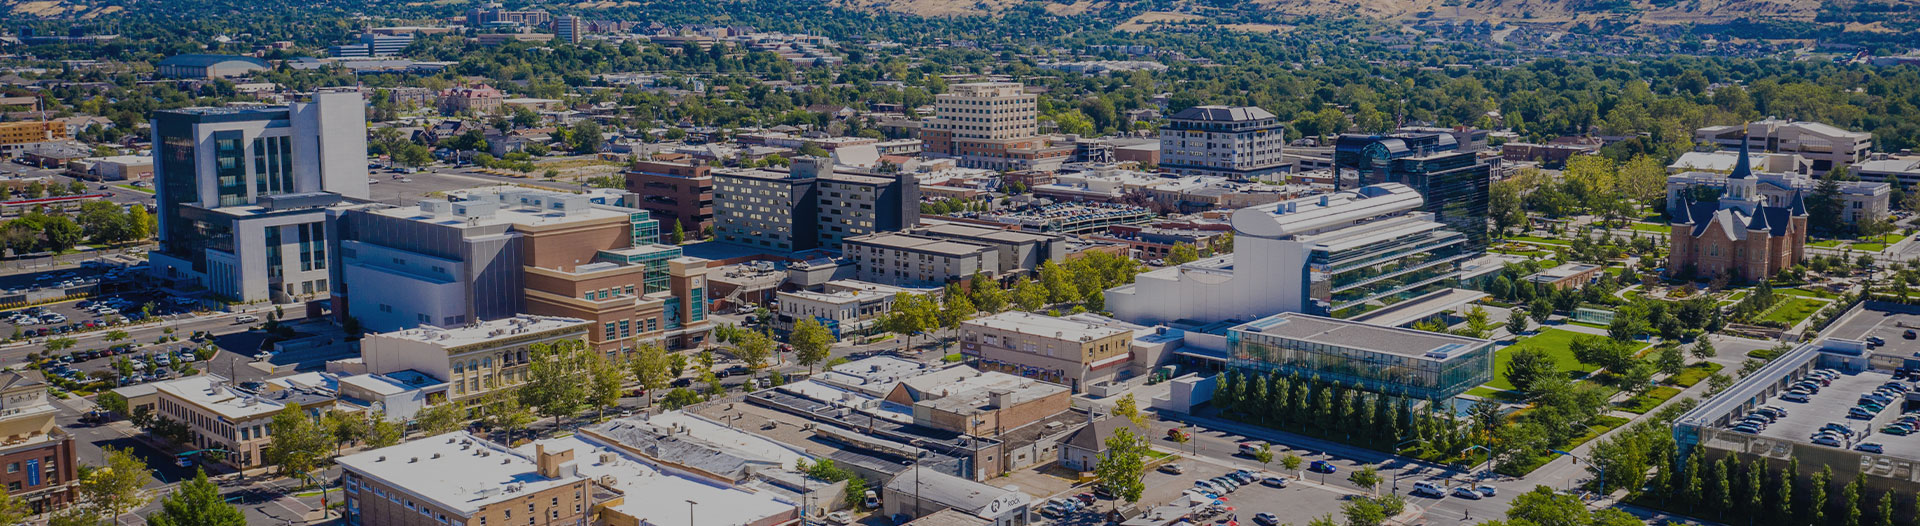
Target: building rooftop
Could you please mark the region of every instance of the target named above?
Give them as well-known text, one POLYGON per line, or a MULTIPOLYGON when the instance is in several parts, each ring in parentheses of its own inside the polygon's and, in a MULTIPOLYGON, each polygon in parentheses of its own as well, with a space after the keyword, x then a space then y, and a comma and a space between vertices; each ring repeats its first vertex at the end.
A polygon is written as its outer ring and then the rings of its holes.
POLYGON ((956 366, 902 379, 900 384, 910 389, 913 399, 918 401, 999 389, 1014 389, 1039 381, 999 372, 983 372, 968 366, 956 366))
POLYGON ((1265 238, 1275 238, 1319 232, 1323 230, 1345 228, 1358 222, 1384 215, 1411 211, 1422 208, 1424 201, 1419 193, 1410 187, 1396 183, 1385 183, 1356 189, 1244 208, 1235 211, 1231 217, 1235 232, 1265 238))
POLYGON ((571 318, 522 314, 513 317, 480 322, 462 327, 446 328, 427 326, 373 335, 379 337, 409 340, 417 342, 429 343, 443 347, 455 347, 485 342, 508 335, 533 333, 554 330, 587 330, 592 324, 585 320, 571 318))
MULTIPOLYGON (((577 483, 586 480, 581 474, 549 479, 538 474, 536 464, 531 456, 461 431, 457 431, 337 458, 336 462, 345 468, 394 488, 400 489, 443 508, 469 515, 490 504, 519 498, 559 486, 577 483)), ((582 463, 594 460, 576 453, 574 462, 582 463)))
POLYGON ((1083 342, 1091 341, 1126 333, 1131 331, 1106 325, 1060 318, 1019 311, 1011 311, 965 321, 962 326, 968 325, 1029 335, 1083 342))
POLYGON ((207 374, 176 379, 154 384, 156 391, 169 395, 230 420, 244 419, 276 413, 291 402, 309 406, 334 400, 332 393, 324 393, 304 387, 294 387, 258 394, 224 384, 226 378, 215 375, 207 374))
POLYGON ((998 511, 1018 508, 1029 504, 1032 498, 1021 491, 1001 488, 943 473, 919 466, 899 474, 885 484, 887 490, 904 495, 916 495, 924 501, 930 501, 977 516, 990 519, 999 515, 998 511))
POLYGON ((1060 239, 1059 235, 1048 235, 1001 228, 992 228, 949 221, 923 220, 923 226, 915 231, 930 233, 934 235, 986 240, 1005 243, 1037 243, 1060 239))
POLYGON ((844 243, 881 246, 890 249, 923 252, 955 257, 971 256, 991 249, 985 246, 939 238, 893 233, 877 233, 847 238, 844 243))
POLYGON ((626 219, 638 210, 595 204, 589 195, 537 190, 511 186, 496 186, 471 189, 454 193, 453 197, 460 200, 421 200, 416 207, 397 207, 371 210, 378 215, 449 226, 481 226, 506 224, 528 226, 557 225, 590 220, 626 219))
POLYGON ((1565 263, 1539 272, 1526 279, 1537 282, 1554 282, 1581 274, 1599 268, 1598 265, 1578 263, 1565 263))
POLYGON ((540 441, 520 447, 520 455, 532 455, 538 446, 549 453, 572 451, 579 476, 596 480, 599 485, 620 493, 623 499, 611 507, 614 511, 640 520, 642 524, 674 525, 684 524, 740 525, 770 523, 767 518, 796 511, 798 503, 766 493, 760 493, 691 477, 678 470, 666 469, 616 444, 603 442, 588 434, 578 434, 568 437, 540 441))
POLYGON ((1069 391, 1066 386, 1036 381, 1032 381, 1015 387, 978 389, 960 392, 947 396, 931 399, 924 399, 915 403, 916 407, 923 406, 943 412, 961 414, 977 414, 999 409, 1004 409, 1069 391))
POLYGON ((1244 121, 1268 119, 1275 119, 1275 115, 1259 107, 1244 106, 1205 105, 1207 106, 1194 106, 1177 112, 1168 118, 1172 120, 1236 121, 1244 121))
POLYGON ((377 374, 363 374, 343 377, 338 380, 338 384, 355 387, 380 395, 395 395, 418 389, 446 383, 420 372, 410 369, 391 373, 377 374))
POLYGON ((1489 340, 1342 320, 1298 313, 1282 313, 1234 327, 1235 332, 1263 334, 1281 338, 1399 356, 1445 360, 1459 355, 1456 351, 1469 351, 1492 344, 1489 340))

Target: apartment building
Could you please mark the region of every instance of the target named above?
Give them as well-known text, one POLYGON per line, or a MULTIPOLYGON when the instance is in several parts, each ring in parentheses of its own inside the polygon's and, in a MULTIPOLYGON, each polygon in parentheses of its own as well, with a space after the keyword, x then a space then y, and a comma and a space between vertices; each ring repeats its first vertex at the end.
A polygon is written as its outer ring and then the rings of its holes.
POLYGON ((998 251, 989 246, 928 236, 894 233, 879 233, 849 238, 844 241, 841 252, 854 261, 857 267, 855 279, 884 285, 934 287, 967 278, 981 271, 993 276, 1001 266, 998 251))
POLYGON ((448 383, 447 400, 465 406, 472 406, 490 394, 516 387, 526 381, 532 350, 539 346, 557 345, 564 341, 585 342, 593 327, 587 320, 531 315, 523 315, 452 328, 424 327, 366 335, 362 341, 362 357, 369 374, 390 374, 414 371, 448 383))
POLYGON ((814 178, 811 173, 799 170, 784 172, 756 169, 736 169, 713 172, 714 188, 714 239, 721 242, 784 252, 812 249, 818 245, 817 222, 817 209, 819 202, 814 178))
POLYGON ((72 435, 59 427, 56 421, 56 410, 49 397, 47 383, 33 373, 0 370, 0 464, 6 467, 0 475, 0 483, 5 483, 7 494, 26 503, 29 510, 37 514, 53 511, 74 501, 74 491, 78 482, 76 452, 72 435))
POLYGON ((910 175, 879 176, 833 173, 831 164, 823 161, 820 165, 826 172, 817 178, 817 220, 818 247, 839 248, 845 238, 881 232, 893 232, 918 225, 920 196, 918 179, 910 175))
POLYGON ((352 526, 520 526, 585 526, 591 515, 595 494, 588 478, 579 474, 578 463, 589 461, 585 458, 576 459, 574 450, 553 452, 537 449, 530 455, 461 431, 406 442, 393 446, 336 458, 343 471, 344 521, 352 526))
POLYGON ((152 120, 159 248, 149 254, 155 279, 179 289, 205 289, 218 296, 237 301, 270 301, 281 303, 328 296, 334 282, 329 269, 332 224, 345 200, 368 198, 364 99, 356 89, 316 91, 309 100, 284 106, 197 108, 157 111, 152 120))
MULTIPOLYGON (((663 223, 677 222, 691 239, 713 225, 714 211, 714 182, 710 166, 699 163, 685 163, 662 161, 636 161, 623 173, 626 189, 638 196, 637 202, 629 203, 631 207, 646 210, 663 223)), ((671 225, 662 229, 663 234, 672 230, 671 225)))
POLYGON ((1191 107, 1173 114, 1160 129, 1160 169, 1174 174, 1221 176, 1239 180, 1259 179, 1286 171, 1287 167, 1283 161, 1284 127, 1273 114, 1259 107, 1210 105, 1191 107))
MULTIPOLYGON (((1234 252, 1140 274, 1133 283, 1107 290, 1107 305, 1117 319, 1149 325, 1185 319, 1205 322, 1253 319, 1287 311, 1347 317, 1451 288, 1457 281, 1460 263, 1473 257, 1466 236, 1433 219, 1419 193, 1408 186, 1390 183, 1239 209, 1231 217, 1235 238, 1234 252)), ((1435 313, 1451 306, 1430 306, 1435 313)))
POLYGON ((1768 118, 1764 120, 1738 125, 1707 126, 1696 130, 1693 141, 1697 144, 1713 145, 1722 150, 1735 150, 1749 144, 1762 152, 1797 154, 1810 161, 1812 174, 1824 174, 1833 170, 1847 168, 1856 163, 1866 161, 1874 145, 1871 132, 1856 132, 1821 123, 1768 118))
POLYGON ((1072 155, 1073 148, 1052 146, 1038 134, 1037 96, 1027 93, 1021 84, 1010 82, 983 82, 951 85, 947 92, 935 96, 935 116, 924 121, 920 134, 927 152, 955 157, 962 167, 991 169, 1003 171, 1036 170, 1050 171, 1056 169, 1072 155))
POLYGON ((1129 367, 1134 330, 1023 312, 1006 312, 963 322, 960 327, 961 354, 983 371, 995 371, 1018 375, 1063 385, 1077 393, 1086 385, 1112 380, 1129 367))
POLYGON ((18 121, 0 123, 0 158, 11 158, 23 145, 51 141, 65 140, 70 138, 68 126, 59 121, 18 121))
POLYGON ((257 392, 230 386, 226 378, 211 373, 155 383, 156 407, 154 416, 185 424, 190 432, 190 439, 183 446, 192 449, 222 451, 219 456, 203 455, 202 459, 217 458, 222 462, 242 468, 252 468, 266 465, 264 452, 271 442, 271 422, 280 412, 296 405, 311 416, 317 417, 331 408, 337 400, 332 392, 303 387, 257 392))
POLYGON ((587 25, 584 19, 574 15, 562 15, 553 19, 552 26, 555 36, 554 40, 564 43, 580 43, 587 32, 587 25))

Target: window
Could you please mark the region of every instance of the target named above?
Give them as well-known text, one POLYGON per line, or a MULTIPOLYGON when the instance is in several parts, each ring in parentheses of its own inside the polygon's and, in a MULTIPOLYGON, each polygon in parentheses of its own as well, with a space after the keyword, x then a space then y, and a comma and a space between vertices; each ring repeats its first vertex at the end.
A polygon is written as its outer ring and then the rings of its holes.
POLYGON ((17 473, 19 470, 19 463, 9 463, 7 466, 7 473, 17 473))

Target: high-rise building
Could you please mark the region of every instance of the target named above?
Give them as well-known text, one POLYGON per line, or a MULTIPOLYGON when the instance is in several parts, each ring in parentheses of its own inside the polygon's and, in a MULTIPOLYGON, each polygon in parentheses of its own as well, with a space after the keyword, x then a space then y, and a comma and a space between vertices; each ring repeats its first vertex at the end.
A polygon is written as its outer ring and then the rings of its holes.
POLYGON ((805 157, 796 159, 786 172, 756 169, 714 171, 714 236, 719 241, 786 252, 820 247, 838 248, 845 238, 906 229, 919 223, 919 181, 913 175, 836 173, 828 159, 805 157))
POLYGON ((1107 290, 1106 304, 1116 318, 1139 324, 1159 324, 1185 319, 1208 323, 1226 320, 1249 320, 1283 312, 1297 312, 1343 318, 1446 290, 1457 282, 1461 262, 1472 257, 1468 239, 1426 213, 1421 195, 1405 185, 1388 183, 1328 194, 1239 209, 1231 216, 1235 241, 1232 253, 1139 274, 1134 283, 1107 290))
POLYGON ((921 132, 926 152, 954 157, 961 166, 1007 171, 1056 169, 1072 155, 1074 148, 1067 146, 1053 146, 1038 135, 1037 96, 1026 93, 1022 84, 1010 82, 984 82, 952 85, 947 92, 936 96, 936 115, 924 122, 921 132))
POLYGON ((336 57, 358 57, 389 56, 398 55, 413 42, 414 37, 413 33, 393 34, 369 33, 360 34, 358 43, 334 46, 329 47, 329 55, 336 57))
POLYGON ((710 166, 699 163, 680 163, 657 161, 637 161, 624 173, 626 189, 639 197, 628 206, 648 211, 665 225, 662 229, 663 236, 672 231, 671 225, 663 222, 677 222, 690 239, 714 224, 714 184, 710 166))
POLYGON ((1285 171, 1282 155, 1284 143, 1283 127, 1275 115, 1259 107, 1193 106, 1168 117, 1168 123, 1160 127, 1160 170, 1183 175, 1201 175, 1224 176, 1239 180, 1256 179, 1285 171))
POLYGON ((553 19, 553 29, 556 41, 568 43, 579 43, 587 32, 587 25, 583 19, 574 15, 563 15, 553 19))
POLYGON ((321 90, 308 101, 269 107, 193 108, 155 112, 152 122, 160 249, 149 253, 155 278, 178 288, 205 288, 216 295, 238 301, 286 301, 328 295, 331 224, 343 200, 368 198, 368 174, 366 162, 365 101, 356 90, 321 90))
POLYGON ((1488 243, 1488 226, 1492 165, 1473 152, 1462 149, 1458 134, 1451 132, 1402 132, 1386 135, 1341 135, 1336 143, 1334 163, 1336 171, 1343 179, 1346 173, 1356 173, 1358 187, 1393 182, 1416 189, 1424 199, 1424 211, 1433 215, 1434 219, 1467 236, 1474 251, 1483 253, 1488 243))

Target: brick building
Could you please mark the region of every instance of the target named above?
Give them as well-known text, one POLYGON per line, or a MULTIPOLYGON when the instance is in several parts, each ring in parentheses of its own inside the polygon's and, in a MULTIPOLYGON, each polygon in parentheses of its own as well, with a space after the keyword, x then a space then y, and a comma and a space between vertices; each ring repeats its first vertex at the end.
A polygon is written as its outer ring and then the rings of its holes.
MULTIPOLYGON (((672 221, 678 222, 691 239, 713 223, 714 187, 710 166, 704 164, 661 161, 636 161, 624 173, 626 189, 641 197, 633 207, 649 211, 663 222, 672 221)), ((662 230, 670 233, 671 225, 662 230)))
POLYGON ((1768 206, 1758 187, 1758 178, 1753 175, 1747 155, 1747 146, 1743 144, 1737 165, 1727 177, 1725 193, 1718 202, 1687 202, 1671 215, 1670 254, 1667 269, 1670 274, 1683 275, 1690 273, 1702 277, 1719 277, 1724 275, 1736 281, 1766 279, 1804 259, 1808 220, 1803 194, 1796 191, 1786 206, 1768 206))

